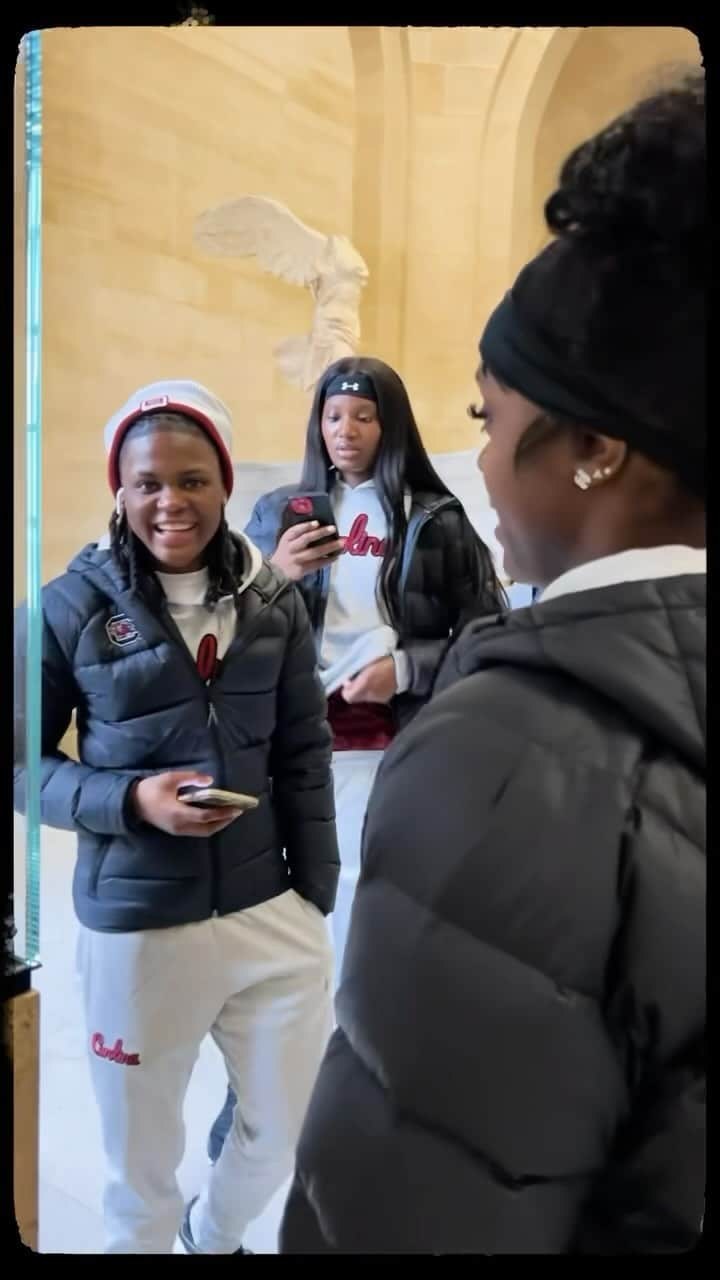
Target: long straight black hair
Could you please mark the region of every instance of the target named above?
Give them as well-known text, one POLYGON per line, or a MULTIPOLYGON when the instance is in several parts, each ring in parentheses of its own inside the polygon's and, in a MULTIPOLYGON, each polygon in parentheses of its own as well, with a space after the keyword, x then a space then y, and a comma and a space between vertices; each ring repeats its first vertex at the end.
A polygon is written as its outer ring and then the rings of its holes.
MULTIPOLYGON (((335 377, 361 373, 371 380, 374 388, 381 434, 373 475, 388 527, 385 550, 378 580, 378 597, 391 623, 397 627, 400 618, 399 579, 404 541, 407 531, 405 492, 454 497, 435 470, 423 445, 407 391, 399 375, 381 360, 369 357, 346 357, 335 362, 324 372, 316 387, 308 423, 300 489, 309 492, 330 491, 335 480, 335 471, 323 440, 321 426, 327 388, 335 377)), ((488 612, 504 608, 504 597, 489 550, 473 530, 477 546, 477 593, 488 598, 488 612)))

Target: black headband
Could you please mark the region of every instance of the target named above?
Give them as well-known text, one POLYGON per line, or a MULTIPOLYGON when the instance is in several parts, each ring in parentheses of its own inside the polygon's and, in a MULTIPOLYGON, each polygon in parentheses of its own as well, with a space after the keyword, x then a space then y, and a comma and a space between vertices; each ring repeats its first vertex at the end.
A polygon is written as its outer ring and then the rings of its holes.
POLYGON ((490 317, 479 344, 482 359, 496 378, 553 416, 587 426, 613 438, 622 440, 681 477, 695 492, 705 492, 705 453, 687 440, 682 442, 656 426, 635 417, 612 391, 605 375, 595 371, 588 361, 582 366, 570 362, 567 352, 550 345, 520 314, 512 293, 508 292, 490 317))
POLYGON ((373 382, 369 376, 361 372, 356 372, 336 375, 329 383, 325 390, 325 399, 335 395, 352 395, 371 400, 377 404, 377 396, 373 382))

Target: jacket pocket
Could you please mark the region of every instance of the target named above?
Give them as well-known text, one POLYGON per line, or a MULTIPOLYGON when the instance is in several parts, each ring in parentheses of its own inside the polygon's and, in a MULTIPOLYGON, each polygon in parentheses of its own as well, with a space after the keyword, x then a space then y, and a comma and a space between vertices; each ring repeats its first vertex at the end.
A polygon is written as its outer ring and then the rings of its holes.
POLYGON ((112 840, 112 837, 102 837, 92 855, 92 862, 88 879, 88 893, 91 897, 96 898, 99 880, 112 840))

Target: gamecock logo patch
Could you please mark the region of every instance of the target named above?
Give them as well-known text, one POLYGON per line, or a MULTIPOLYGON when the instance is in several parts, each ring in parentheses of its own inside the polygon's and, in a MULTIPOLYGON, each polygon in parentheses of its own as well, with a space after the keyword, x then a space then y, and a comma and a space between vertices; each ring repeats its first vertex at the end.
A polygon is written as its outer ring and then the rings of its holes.
POLYGON ((139 638, 139 633, 131 619, 124 615, 115 615, 106 622, 106 633, 111 643, 119 647, 125 647, 139 638))

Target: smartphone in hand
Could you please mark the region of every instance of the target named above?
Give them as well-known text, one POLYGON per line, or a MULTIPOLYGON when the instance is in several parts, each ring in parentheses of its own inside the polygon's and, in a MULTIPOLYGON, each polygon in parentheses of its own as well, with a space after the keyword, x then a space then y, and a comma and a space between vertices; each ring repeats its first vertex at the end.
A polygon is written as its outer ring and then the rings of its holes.
POLYGON ((191 806, 207 809, 218 809, 229 808, 238 809, 245 812, 255 809, 259 806, 259 800, 255 797, 189 782, 178 787, 177 798, 191 806))
MULTIPOLYGON (((278 540, 290 528, 296 525, 315 521, 321 526, 335 526, 335 520, 329 496, 326 492, 312 492, 291 497, 288 501, 284 509, 278 534, 278 540)), ((337 533, 333 533, 324 538, 319 538, 313 542, 313 547, 320 547, 325 544, 337 540, 337 533)))

